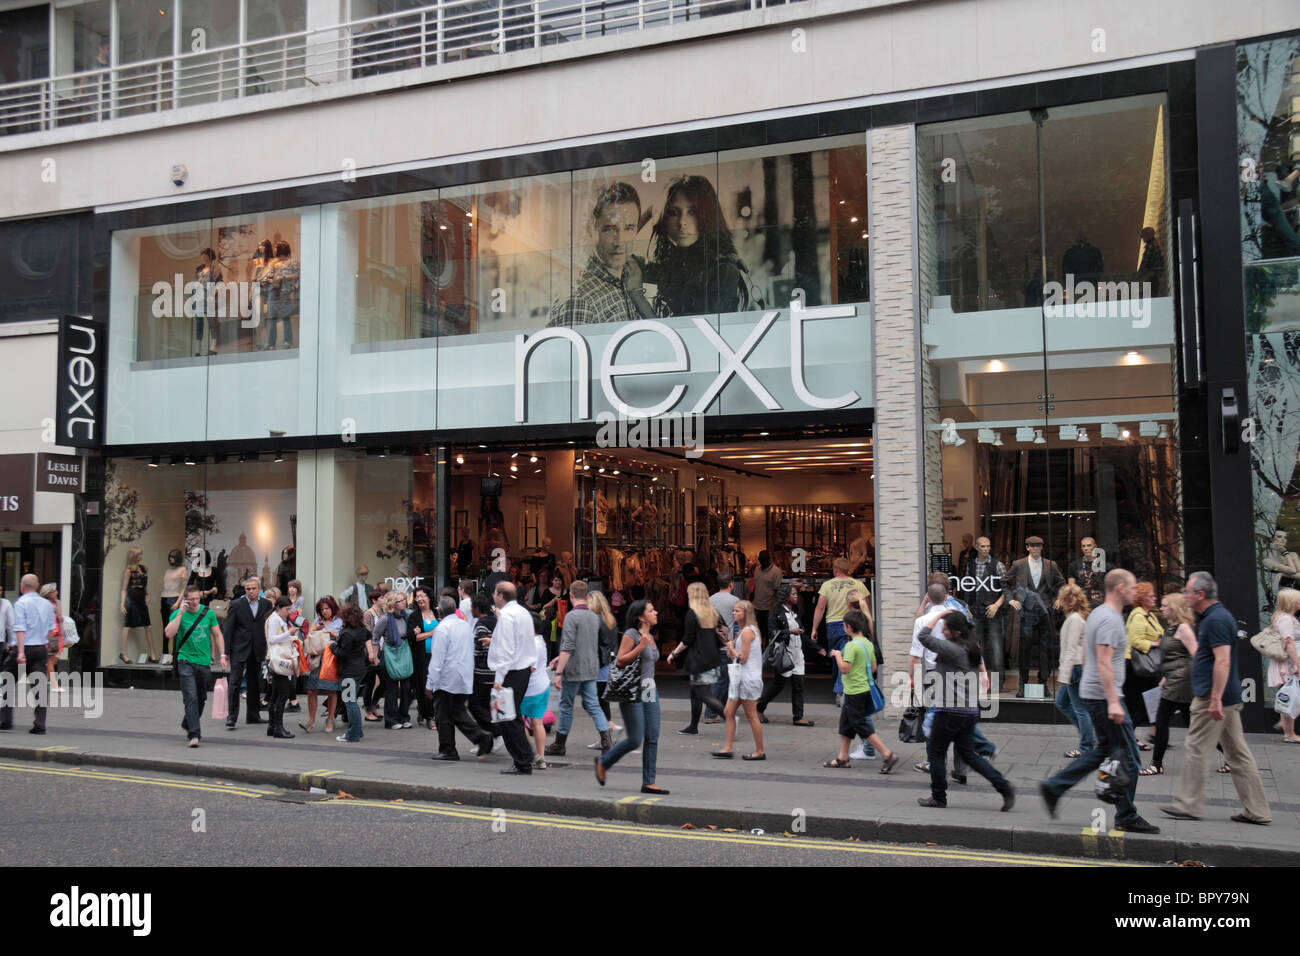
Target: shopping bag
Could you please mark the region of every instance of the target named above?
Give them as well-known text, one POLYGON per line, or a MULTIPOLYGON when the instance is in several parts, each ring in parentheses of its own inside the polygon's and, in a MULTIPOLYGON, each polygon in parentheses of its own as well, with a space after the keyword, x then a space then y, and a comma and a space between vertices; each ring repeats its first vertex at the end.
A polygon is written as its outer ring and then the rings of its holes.
POLYGON ((494 687, 490 694, 491 723, 501 723, 515 720, 517 716, 513 690, 504 687, 499 689, 494 687))
POLYGON ((905 709, 900 722, 899 735, 900 741, 904 743, 919 743, 925 740, 922 729, 925 715, 925 709, 915 706, 911 706, 905 709))
POLYGON ((742 677, 743 669, 743 665, 737 662, 734 662, 727 665, 727 669, 729 682, 728 691, 728 700, 739 700, 740 684, 742 677))
POLYGON ((322 652, 321 665, 318 679, 324 681, 338 681, 338 672, 337 659, 329 645, 327 645, 322 652))
POLYGON ((1153 724, 1156 722, 1161 696, 1162 687, 1156 686, 1142 693, 1142 698, 1145 705, 1149 721, 1153 724))
POLYGON ((1292 676, 1275 691, 1274 708, 1276 713, 1294 718, 1300 715, 1300 678, 1292 676))
POLYGON ((224 676, 217 679, 214 683, 212 691, 212 720, 223 720, 228 718, 228 680, 224 676))

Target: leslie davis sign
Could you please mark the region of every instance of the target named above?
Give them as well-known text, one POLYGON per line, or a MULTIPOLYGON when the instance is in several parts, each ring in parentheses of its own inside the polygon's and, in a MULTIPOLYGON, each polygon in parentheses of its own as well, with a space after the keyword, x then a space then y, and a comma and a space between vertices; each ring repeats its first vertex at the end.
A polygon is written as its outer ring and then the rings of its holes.
POLYGON ((40 453, 37 457, 35 490, 44 492, 83 493, 85 472, 83 459, 75 456, 66 456, 40 453))

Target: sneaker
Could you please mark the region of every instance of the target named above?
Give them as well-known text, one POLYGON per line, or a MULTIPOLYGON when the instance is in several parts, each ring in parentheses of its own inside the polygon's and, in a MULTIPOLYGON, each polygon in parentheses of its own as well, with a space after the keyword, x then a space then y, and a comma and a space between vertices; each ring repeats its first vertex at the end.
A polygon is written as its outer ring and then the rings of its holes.
POLYGON ((1116 823, 1115 828, 1124 832, 1132 832, 1146 834, 1159 834, 1160 828, 1152 824, 1140 817, 1132 821, 1124 824, 1116 823))
POLYGON ((689 727, 680 729, 676 732, 680 735, 698 735, 699 733, 698 729, 693 729, 689 727))
POLYGON ((411 729, 414 725, 410 722, 405 722, 400 725, 402 729, 411 729))
POLYGON ((920 773, 930 773, 930 761, 924 761, 914 765, 913 770, 920 773))
POLYGON ((190 738, 188 742, 188 747, 193 748, 197 748, 199 745, 199 740, 196 738, 190 738))
POLYGON ((879 758, 874 749, 867 751, 863 747, 859 746, 858 748, 850 753, 850 759, 855 760, 874 760, 879 758))
POLYGON ((348 738, 345 733, 344 735, 340 735, 336 736, 336 741, 341 742, 349 742, 348 738))

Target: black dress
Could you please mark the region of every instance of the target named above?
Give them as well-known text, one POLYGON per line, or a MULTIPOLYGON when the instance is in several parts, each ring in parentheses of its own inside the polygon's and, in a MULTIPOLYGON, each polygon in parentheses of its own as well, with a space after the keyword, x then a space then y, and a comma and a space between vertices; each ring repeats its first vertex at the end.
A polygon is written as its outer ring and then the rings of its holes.
POLYGON ((152 625, 147 604, 147 584, 148 580, 147 569, 144 565, 137 565, 129 574, 125 596, 124 628, 148 627, 152 625))

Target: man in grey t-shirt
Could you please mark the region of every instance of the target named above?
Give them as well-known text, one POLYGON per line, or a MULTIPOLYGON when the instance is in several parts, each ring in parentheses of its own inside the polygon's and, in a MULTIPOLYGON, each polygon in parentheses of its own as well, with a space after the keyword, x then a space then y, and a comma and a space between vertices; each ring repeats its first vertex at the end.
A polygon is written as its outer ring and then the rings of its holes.
MULTIPOLYGON (((1108 696, 1100 678, 1096 649, 1099 644, 1112 648, 1111 661, 1123 660, 1121 652, 1127 648, 1126 630, 1122 613, 1103 603, 1090 613, 1086 623, 1085 636, 1085 662, 1080 683, 1080 697, 1091 700, 1107 700, 1108 696)), ((1112 680, 1115 691, 1122 701, 1126 668, 1122 666, 1114 666, 1112 670, 1112 680)))
POLYGON ((1086 659, 1080 686, 1080 695, 1099 736, 1099 745, 1076 758, 1066 767, 1040 784, 1040 791, 1050 816, 1056 818, 1058 802, 1067 790, 1094 771, 1108 758, 1115 755, 1122 760, 1129 777, 1127 790, 1116 803, 1115 828, 1122 831, 1154 834, 1160 829, 1144 820, 1137 812, 1135 800, 1141 762, 1132 721, 1124 705, 1122 694, 1125 663, 1123 652, 1127 642, 1122 613, 1124 607, 1133 603, 1137 579, 1127 570, 1115 569, 1107 574, 1105 580, 1105 601, 1092 612, 1087 621, 1084 640, 1086 659))

